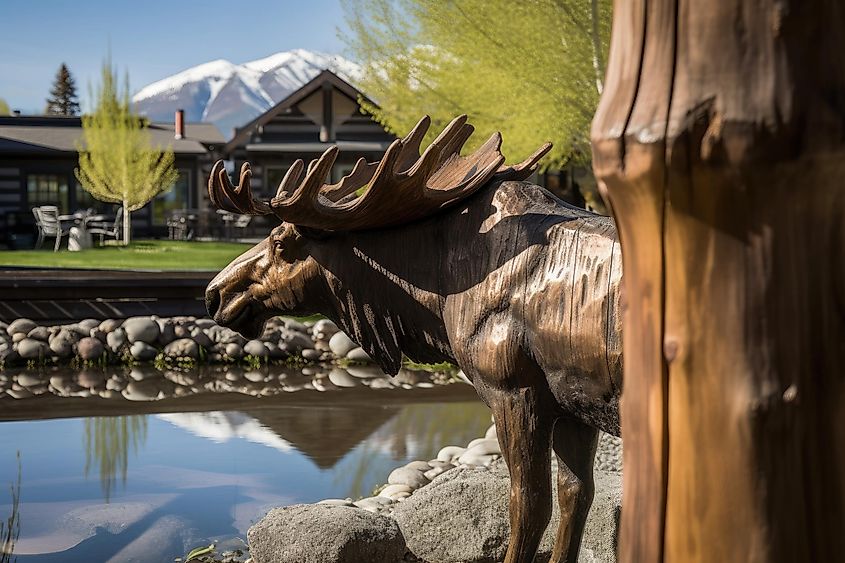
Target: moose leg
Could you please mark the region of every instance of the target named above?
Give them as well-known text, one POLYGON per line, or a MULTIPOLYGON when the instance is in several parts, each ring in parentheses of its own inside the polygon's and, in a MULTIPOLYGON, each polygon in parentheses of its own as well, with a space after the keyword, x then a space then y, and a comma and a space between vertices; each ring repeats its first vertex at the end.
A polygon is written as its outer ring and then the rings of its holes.
POLYGON ((538 390, 527 387, 515 390, 486 395, 486 401, 493 411, 499 441, 510 475, 511 482, 509 512, 510 518, 510 537, 505 563, 531 563, 551 515, 551 490, 550 455, 552 419, 541 403, 538 390))
POLYGON ((554 550, 549 563, 576 563, 586 519, 594 496, 593 466, 597 443, 598 430, 571 418, 559 418, 555 424, 553 438, 553 446, 558 462, 558 499, 560 510, 560 520, 554 550))

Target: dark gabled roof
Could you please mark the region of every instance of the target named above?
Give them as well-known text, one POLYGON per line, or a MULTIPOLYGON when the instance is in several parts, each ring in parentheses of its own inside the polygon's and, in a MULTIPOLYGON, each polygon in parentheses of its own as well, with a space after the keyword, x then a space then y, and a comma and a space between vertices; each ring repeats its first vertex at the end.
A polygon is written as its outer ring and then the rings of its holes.
POLYGON ((224 154, 228 154, 245 141, 256 128, 266 124, 281 112, 294 106, 321 88, 326 83, 330 84, 356 102, 360 98, 369 103, 374 103, 356 88, 329 70, 324 70, 307 83, 246 125, 237 129, 233 138, 228 141, 223 149, 224 154))
MULTIPOLYGON (((0 153, 25 153, 29 154, 70 153, 77 153, 77 143, 83 139, 81 117, 20 116, 18 117, 0 117, 0 153)), ((148 130, 153 144, 164 147, 170 145, 176 154, 207 154, 209 145, 222 145, 224 141, 222 134, 213 125, 204 123, 187 123, 185 129, 186 137, 182 139, 174 139, 174 125, 170 123, 151 123, 148 130)))

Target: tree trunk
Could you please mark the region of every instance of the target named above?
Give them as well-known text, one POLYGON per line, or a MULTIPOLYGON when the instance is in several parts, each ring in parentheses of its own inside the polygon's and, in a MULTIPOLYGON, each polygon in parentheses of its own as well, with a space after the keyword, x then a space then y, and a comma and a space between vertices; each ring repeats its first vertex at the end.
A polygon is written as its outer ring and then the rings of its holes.
POLYGON ((131 224, 130 213, 127 201, 124 200, 123 205, 123 245, 128 246, 132 240, 130 240, 131 234, 131 224))
POLYGON ((845 349, 845 89, 845 5, 834 0, 616 0, 608 75, 592 131, 594 169, 618 223, 623 253, 626 312, 624 328, 625 382, 621 408, 625 453, 624 497, 620 541, 620 561, 836 561, 845 557, 845 370, 838 364, 845 349))

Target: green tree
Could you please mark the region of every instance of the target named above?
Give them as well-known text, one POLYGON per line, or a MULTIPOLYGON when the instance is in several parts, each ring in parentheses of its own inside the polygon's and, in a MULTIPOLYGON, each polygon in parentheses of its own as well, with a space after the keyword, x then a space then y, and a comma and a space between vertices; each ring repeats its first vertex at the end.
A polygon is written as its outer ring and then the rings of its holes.
POLYGON ((344 0, 350 34, 346 39, 354 55, 365 65, 361 86, 379 105, 364 105, 388 129, 399 134, 406 132, 423 114, 430 114, 435 124, 443 126, 455 115, 466 113, 481 134, 473 138, 477 144, 493 131, 502 130, 506 155, 513 160, 525 157, 544 141, 551 140, 556 145, 543 164, 559 168, 573 158, 585 159, 589 156, 588 131, 602 88, 610 27, 610 0, 537 0, 525 3, 508 0, 458 0, 447 2, 430 2, 423 0, 344 0))
POLYGON ((11 112, 8 104, 4 99, 0 98, 0 116, 3 116, 10 115, 11 112))
POLYGON ((174 166, 174 155, 171 148, 153 147, 146 121, 132 113, 129 98, 128 77, 122 93, 118 92, 116 73, 107 60, 102 67, 102 81, 96 93, 96 107, 93 113, 82 117, 83 141, 77 145, 79 153, 79 167, 74 171, 80 183, 94 198, 102 201, 121 204, 123 208, 123 244, 128 245, 130 241, 130 212, 141 208, 158 194, 170 188, 176 181, 178 174, 174 166))
POLYGON ((50 92, 50 98, 47 99, 47 104, 45 112, 48 115, 73 116, 78 114, 80 109, 76 92, 75 82, 66 64, 62 63, 56 75, 53 86, 50 92))

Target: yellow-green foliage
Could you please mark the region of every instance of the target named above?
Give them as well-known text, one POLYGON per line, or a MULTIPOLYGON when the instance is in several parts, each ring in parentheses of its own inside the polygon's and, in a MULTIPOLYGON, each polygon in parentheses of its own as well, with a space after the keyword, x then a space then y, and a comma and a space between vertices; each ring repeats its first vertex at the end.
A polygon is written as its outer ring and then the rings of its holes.
POLYGON ((137 210, 145 205, 154 197, 174 184, 178 176, 174 163, 174 154, 170 147, 163 149, 152 144, 146 121, 133 113, 130 106, 128 84, 124 85, 123 93, 118 92, 116 75, 108 61, 103 64, 101 76, 102 80, 96 93, 96 107, 93 113, 82 117, 83 142, 78 144, 79 166, 75 171, 80 184, 98 200, 124 205, 124 243, 128 243, 129 212, 137 210))
POLYGON ((10 114, 10 109, 6 101, 1 98, 0 99, 0 116, 5 116, 10 114))
POLYGON ((478 130, 472 141, 480 145, 492 131, 502 130, 504 140, 503 150, 511 163, 523 159, 545 140, 555 142, 554 150, 544 161, 545 166, 558 166, 589 155, 588 129, 601 92, 610 28, 610 0, 538 0, 519 2, 508 0, 462 0, 435 2, 420 0, 344 0, 351 33, 348 42, 355 55, 366 65, 361 87, 380 107, 364 106, 390 130, 400 135, 408 131, 424 113, 432 116, 437 131, 457 114, 466 113, 478 130))

